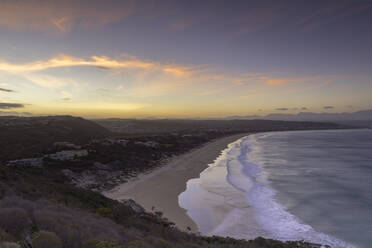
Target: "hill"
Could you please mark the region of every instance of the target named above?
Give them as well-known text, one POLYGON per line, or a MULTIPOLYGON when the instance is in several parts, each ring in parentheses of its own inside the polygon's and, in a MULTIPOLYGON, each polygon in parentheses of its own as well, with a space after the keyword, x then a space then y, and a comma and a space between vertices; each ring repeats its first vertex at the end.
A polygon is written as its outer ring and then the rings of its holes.
POLYGON ((324 113, 302 112, 295 114, 275 113, 262 116, 255 115, 251 116, 232 116, 225 118, 228 119, 253 120, 253 119, 270 120, 296 121, 304 121, 327 122, 347 123, 354 124, 366 124, 368 127, 372 121, 372 110, 362 110, 364 111, 337 113, 324 113))
POLYGON ((79 117, 65 116, 31 117, 11 117, 0 117, 0 162, 7 160, 25 157, 33 157, 52 146, 54 142, 59 142, 63 141, 70 142, 77 144, 85 144, 91 139, 104 137, 110 134, 108 130, 101 126, 93 122, 79 117))
POLYGON ((290 121, 268 120, 203 120, 181 119, 157 119, 153 120, 139 119, 103 119, 99 120, 93 120, 97 123, 114 132, 125 134, 153 134, 176 133, 184 133, 217 132, 233 133, 234 132, 248 132, 271 131, 299 130, 318 129, 330 129, 341 128, 341 126, 337 124, 331 123, 307 122, 290 121))

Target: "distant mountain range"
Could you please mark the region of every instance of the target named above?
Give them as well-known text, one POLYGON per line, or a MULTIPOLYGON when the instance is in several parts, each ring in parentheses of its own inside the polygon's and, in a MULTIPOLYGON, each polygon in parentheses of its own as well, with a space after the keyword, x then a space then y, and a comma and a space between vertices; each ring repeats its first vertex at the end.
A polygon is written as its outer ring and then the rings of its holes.
POLYGON ((372 109, 366 110, 356 112, 346 113, 321 113, 305 112, 301 112, 297 114, 287 114, 279 113, 271 114, 264 116, 255 115, 247 116, 230 116, 225 119, 247 119, 251 120, 253 119, 274 120, 297 121, 311 121, 334 122, 338 122, 361 121, 372 121, 372 109))

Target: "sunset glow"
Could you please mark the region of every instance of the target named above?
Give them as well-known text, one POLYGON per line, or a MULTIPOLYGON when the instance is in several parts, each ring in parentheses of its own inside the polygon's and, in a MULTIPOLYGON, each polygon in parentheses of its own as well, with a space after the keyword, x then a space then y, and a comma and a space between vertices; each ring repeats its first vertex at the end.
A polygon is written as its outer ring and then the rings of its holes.
POLYGON ((268 1, 237 1, 230 5, 222 1, 185 2, 179 6, 175 2, 158 4, 154 2, 110 1, 104 3, 100 1, 9 1, 0 2, 0 102, 19 105, 0 109, 2 114, 32 115, 65 114, 93 117, 218 117, 234 115, 260 115, 279 112, 296 113, 303 111, 320 112, 347 112, 372 108, 371 55, 372 34, 370 28, 371 4, 364 1, 344 2, 328 1, 313 5, 311 11, 306 1, 299 1, 294 9, 292 1, 284 1, 279 4, 272 4, 268 1), (41 8, 34 9, 35 4, 41 8))

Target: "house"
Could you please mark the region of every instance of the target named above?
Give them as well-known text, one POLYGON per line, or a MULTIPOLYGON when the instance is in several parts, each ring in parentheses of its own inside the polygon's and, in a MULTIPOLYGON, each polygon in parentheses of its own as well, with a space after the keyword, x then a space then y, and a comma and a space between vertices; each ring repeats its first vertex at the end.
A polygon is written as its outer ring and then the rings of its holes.
POLYGON ((123 139, 118 139, 106 138, 104 139, 100 139, 96 140, 98 139, 92 141, 92 143, 97 143, 101 145, 108 146, 112 145, 117 144, 124 146, 126 146, 129 142, 129 140, 123 139))
POLYGON ((16 166, 25 166, 34 167, 38 167, 43 165, 43 158, 26 158, 28 159, 23 159, 8 161, 7 166, 11 166, 9 167, 16 166))
POLYGON ((139 141, 135 142, 136 145, 140 145, 148 147, 155 148, 159 146, 160 145, 156 142, 152 141, 141 142, 143 141, 139 141))
POLYGON ((58 148, 62 148, 77 149, 81 149, 81 146, 78 146, 72 143, 68 142, 56 142, 52 145, 58 148))
POLYGON ((62 151, 52 154, 45 155, 46 158, 51 158, 49 159, 64 161, 68 160, 72 160, 79 157, 84 157, 88 155, 88 151, 86 150, 64 150, 66 151, 62 151))
POLYGON ((115 143, 119 144, 123 146, 126 146, 129 142, 129 140, 123 139, 118 139, 114 141, 116 142, 115 143))

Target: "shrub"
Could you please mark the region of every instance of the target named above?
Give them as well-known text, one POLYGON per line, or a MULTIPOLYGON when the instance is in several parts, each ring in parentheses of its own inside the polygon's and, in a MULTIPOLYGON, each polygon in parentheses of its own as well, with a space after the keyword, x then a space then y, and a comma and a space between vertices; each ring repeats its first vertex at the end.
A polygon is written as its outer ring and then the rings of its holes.
POLYGON ((146 236, 145 241, 148 243, 154 246, 154 247, 161 248, 170 248, 174 247, 171 243, 163 239, 154 237, 147 237, 146 236))
POLYGON ((96 212, 103 217, 107 217, 111 218, 113 217, 113 213, 112 213, 111 209, 105 207, 101 207, 97 209, 96 208, 96 212))
POLYGON ((92 239, 91 240, 87 240, 83 242, 81 247, 84 248, 97 248, 97 246, 99 242, 98 240, 92 239))
POLYGON ((51 231, 58 235, 62 239, 64 247, 73 248, 80 248, 82 241, 94 239, 103 240, 110 240, 122 243, 127 242, 127 234, 123 227, 114 222, 110 219, 101 217, 97 215, 85 213, 77 210, 54 204, 44 204, 43 206, 39 206, 37 211, 36 209, 33 214, 37 228, 40 230, 51 231))
POLYGON ((0 244, 0 248, 21 248, 21 246, 19 244, 11 242, 3 242, 1 243, 0 244))
POLYGON ((90 240, 83 242, 82 247, 83 248, 127 248, 124 246, 120 245, 116 243, 105 241, 101 241, 93 239, 91 240, 90 240))
POLYGON ((128 246, 128 248, 153 248, 153 247, 149 245, 145 242, 142 240, 133 240, 135 241, 131 241, 128 246))
POLYGON ((165 240, 160 238, 150 237, 146 237, 146 238, 138 240, 133 241, 129 243, 128 248, 172 248, 175 246, 165 240))
POLYGON ((158 217, 162 217, 163 215, 164 214, 160 211, 156 211, 154 212, 158 217))
POLYGON ((6 232, 0 228, 0 243, 1 241, 6 242, 4 241, 8 242, 12 242, 16 240, 12 235, 6 232))
POLYGON ((0 208, 0 228, 13 235, 16 236, 20 235, 23 231, 29 227, 31 223, 30 222, 26 213, 23 209, 17 208, 0 208))
POLYGON ((9 196, 0 200, 0 208, 19 208, 24 210, 29 215, 31 215, 34 209, 34 204, 30 201, 26 200, 16 196, 9 196))
POLYGON ((62 248, 62 243, 61 241, 55 233, 45 231, 41 231, 34 234, 32 240, 32 244, 33 248, 62 248))
POLYGON ((96 248, 126 248, 125 246, 119 245, 115 243, 104 241, 99 241, 97 245, 96 244, 96 248))

